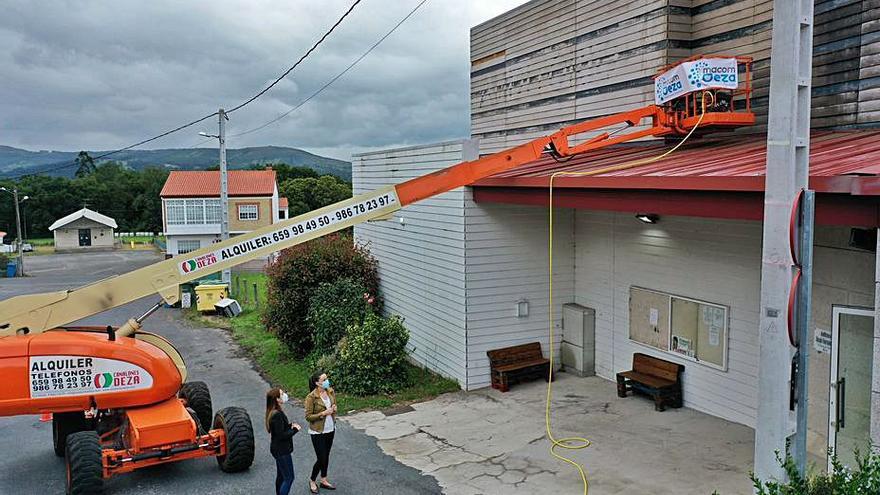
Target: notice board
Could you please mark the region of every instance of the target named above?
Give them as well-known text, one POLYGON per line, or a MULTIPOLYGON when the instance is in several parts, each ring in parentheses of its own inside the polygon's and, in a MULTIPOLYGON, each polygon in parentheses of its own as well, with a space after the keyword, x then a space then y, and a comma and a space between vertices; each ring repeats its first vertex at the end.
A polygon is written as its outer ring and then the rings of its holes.
POLYGON ((726 369, 728 342, 728 307, 719 304, 637 287, 631 287, 629 310, 629 338, 634 341, 714 367, 726 369))
POLYGON ((668 350, 668 344, 670 336, 669 318, 670 302, 671 296, 660 292, 634 287, 630 288, 630 308, 629 321, 630 339, 662 350, 668 350))
POLYGON ((728 328, 728 320, 727 307, 715 304, 671 295, 671 312, 670 351, 721 368, 726 368, 726 356, 728 328))

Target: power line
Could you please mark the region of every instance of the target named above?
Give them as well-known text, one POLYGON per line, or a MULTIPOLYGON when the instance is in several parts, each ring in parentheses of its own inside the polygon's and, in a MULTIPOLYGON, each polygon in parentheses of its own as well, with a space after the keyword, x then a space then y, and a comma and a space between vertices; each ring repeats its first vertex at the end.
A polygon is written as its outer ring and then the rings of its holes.
POLYGON ((247 100, 225 112, 228 114, 232 113, 241 108, 249 104, 267 92, 290 73, 312 53, 343 21, 354 9, 362 0, 355 0, 349 8, 313 46, 295 63, 274 81, 265 88, 247 100))
MULTIPOLYGON (((247 100, 226 112, 228 114, 244 107, 257 99, 267 92, 289 74, 309 56, 334 31, 362 0, 355 0, 345 12, 292 66, 265 88, 247 100)), ((205 116, 138 142, 91 158, 96 160, 128 150, 156 140, 197 124, 217 115, 218 111, 205 116)), ((1 178, 16 180, 21 178, 72 167, 79 164, 75 161, 65 164, 56 164, 41 170, 17 175, 5 176, 1 178)))
POLYGON ((312 94, 284 113, 273 119, 259 126, 239 133, 232 134, 228 137, 237 137, 249 134, 263 129, 272 124, 281 120, 307 103, 321 93, 355 66, 392 34, 420 8, 429 0, 421 0, 418 4, 389 31, 376 42, 342 71, 332 78, 312 94))

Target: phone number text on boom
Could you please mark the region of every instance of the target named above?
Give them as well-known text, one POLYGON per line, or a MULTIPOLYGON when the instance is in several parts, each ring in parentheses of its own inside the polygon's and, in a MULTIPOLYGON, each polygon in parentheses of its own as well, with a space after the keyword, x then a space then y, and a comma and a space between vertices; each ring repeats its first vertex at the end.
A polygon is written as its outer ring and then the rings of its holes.
POLYGON ((397 200, 394 194, 386 193, 379 196, 373 197, 352 205, 340 208, 303 221, 289 227, 246 241, 242 242, 215 252, 221 261, 237 257, 256 250, 331 226, 394 204, 397 200))

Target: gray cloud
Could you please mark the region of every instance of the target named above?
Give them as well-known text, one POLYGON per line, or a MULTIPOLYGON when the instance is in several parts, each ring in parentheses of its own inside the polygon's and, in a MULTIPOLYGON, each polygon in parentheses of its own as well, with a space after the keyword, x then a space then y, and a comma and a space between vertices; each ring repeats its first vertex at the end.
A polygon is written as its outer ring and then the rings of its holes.
MULTIPOLYGON (((149 1, 96 1, 39 2, 6 0, 0 24, 0 143, 30 149, 108 149, 124 146, 216 110, 219 106, 232 107, 261 89, 295 61, 346 9, 350 0, 246 1, 222 0, 209 2, 149 1)), ((346 159, 354 151, 464 137, 469 133, 468 60, 470 27, 521 4, 524 0, 430 0, 422 9, 361 63, 314 100, 281 121, 261 131, 230 140, 231 147, 271 144, 297 147, 346 159)), ((301 66, 265 96, 231 116, 229 133, 251 129, 283 113, 348 65, 414 7, 418 0, 396 1, 364 0, 335 33, 301 66)), ((213 120, 146 146, 152 148, 192 146, 199 142, 198 130, 215 131, 213 120)))

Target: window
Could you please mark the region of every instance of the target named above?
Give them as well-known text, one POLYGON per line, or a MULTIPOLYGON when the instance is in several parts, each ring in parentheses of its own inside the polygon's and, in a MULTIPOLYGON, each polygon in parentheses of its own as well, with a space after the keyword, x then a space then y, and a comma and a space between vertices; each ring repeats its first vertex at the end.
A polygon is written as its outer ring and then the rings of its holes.
POLYGON ((205 223, 212 224, 217 223, 221 223, 222 219, 221 210, 221 203, 219 199, 217 200, 210 199, 205 201, 205 223))
POLYGON ((178 254, 184 254, 200 249, 200 240, 177 240, 178 250, 178 254))
POLYGON ((166 200, 166 213, 167 223, 170 225, 178 225, 185 224, 185 202, 182 200, 166 200))
POLYGON ((188 199, 186 200, 166 200, 166 217, 169 225, 192 225, 217 224, 221 222, 221 208, 219 199, 188 199))
POLYGON ((186 200, 186 224, 205 224, 205 207, 204 200, 197 199, 195 200, 186 200))
POLYGON ((258 204, 238 204, 238 216, 240 221, 258 220, 258 204))
POLYGON ((286 215, 286 210, 279 210, 278 213, 278 218, 283 220, 287 218, 286 215))
POLYGON ((630 287, 630 308, 629 339, 665 352, 673 353, 716 368, 726 369, 728 338, 728 307, 717 304, 646 289, 630 287))

